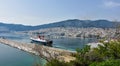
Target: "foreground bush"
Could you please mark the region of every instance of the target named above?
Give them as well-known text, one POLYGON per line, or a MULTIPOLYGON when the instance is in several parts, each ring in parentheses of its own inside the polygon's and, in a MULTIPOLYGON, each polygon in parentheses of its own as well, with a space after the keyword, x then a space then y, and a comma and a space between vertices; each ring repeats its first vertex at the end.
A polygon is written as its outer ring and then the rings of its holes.
POLYGON ((95 62, 90 65, 91 66, 120 66, 120 60, 105 60, 107 61, 99 62, 95 62))
POLYGON ((63 61, 59 61, 56 59, 54 59, 52 60, 45 65, 48 66, 73 66, 71 64, 63 61))
POLYGON ((63 61, 59 61, 55 59, 52 60, 45 65, 48 66, 120 66, 120 42, 118 41, 111 41, 109 42, 103 42, 103 45, 100 45, 96 48, 90 49, 90 46, 86 46, 82 49, 77 49, 76 51, 78 52, 73 56, 77 59, 73 61, 72 61, 68 63, 67 63, 63 61))

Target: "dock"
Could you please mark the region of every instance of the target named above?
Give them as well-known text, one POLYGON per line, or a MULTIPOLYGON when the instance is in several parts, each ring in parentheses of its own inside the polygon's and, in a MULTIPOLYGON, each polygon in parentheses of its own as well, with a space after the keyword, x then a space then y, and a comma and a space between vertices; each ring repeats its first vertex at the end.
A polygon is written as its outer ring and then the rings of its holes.
POLYGON ((3 44, 16 48, 21 50, 24 51, 37 55, 41 57, 42 58, 47 59, 45 60, 50 61, 52 59, 59 59, 57 60, 68 62, 75 59, 75 58, 70 55, 76 54, 75 53, 75 52, 67 50, 60 49, 46 46, 36 44, 30 43, 23 43, 11 40, 2 38, 0 38, 0 43, 3 44))

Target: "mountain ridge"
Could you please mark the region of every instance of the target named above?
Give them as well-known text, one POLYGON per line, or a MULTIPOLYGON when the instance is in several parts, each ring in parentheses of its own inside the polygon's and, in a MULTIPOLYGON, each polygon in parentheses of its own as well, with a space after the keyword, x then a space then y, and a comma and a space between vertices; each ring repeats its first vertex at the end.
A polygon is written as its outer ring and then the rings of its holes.
POLYGON ((34 26, 28 26, 27 24, 27 26, 20 24, 11 24, 1 23, 0 21, 0 27, 4 27, 9 29, 11 31, 22 31, 35 30, 48 28, 61 27, 69 27, 84 28, 94 27, 99 28, 115 28, 116 26, 116 25, 120 24, 119 22, 114 22, 106 20, 93 20, 95 21, 91 20, 86 20, 72 19, 68 19, 70 20, 66 20, 53 23, 46 24, 34 26))

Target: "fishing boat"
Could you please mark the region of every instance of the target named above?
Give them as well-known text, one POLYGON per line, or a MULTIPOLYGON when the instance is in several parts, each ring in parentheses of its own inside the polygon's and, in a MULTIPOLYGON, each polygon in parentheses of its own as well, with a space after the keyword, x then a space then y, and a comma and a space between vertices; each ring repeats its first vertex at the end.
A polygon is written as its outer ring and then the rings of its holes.
POLYGON ((46 45, 52 45, 53 41, 52 40, 44 39, 44 36, 39 36, 37 37, 33 37, 29 38, 33 41, 30 42, 34 43, 38 43, 46 45))

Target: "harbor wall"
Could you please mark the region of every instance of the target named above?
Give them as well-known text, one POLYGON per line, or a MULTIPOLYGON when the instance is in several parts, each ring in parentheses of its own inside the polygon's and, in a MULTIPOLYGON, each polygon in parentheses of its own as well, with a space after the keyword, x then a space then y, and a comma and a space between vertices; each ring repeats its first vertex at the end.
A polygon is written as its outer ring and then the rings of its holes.
POLYGON ((56 59, 68 62, 71 60, 72 60, 76 59, 70 55, 76 54, 74 53, 76 52, 61 49, 51 47, 40 45, 28 43, 23 43, 10 40, 6 39, 0 38, 0 43, 7 45, 12 47, 17 48, 24 51, 35 54, 36 55, 38 55, 43 58, 47 60, 48 61, 50 61, 52 59, 56 59))

